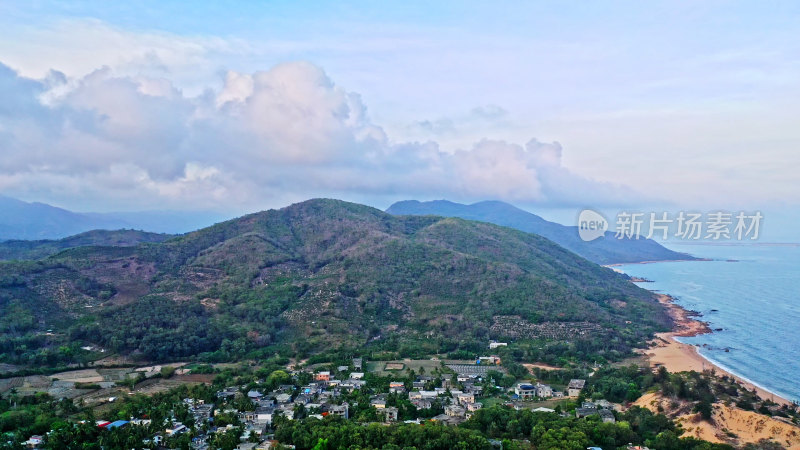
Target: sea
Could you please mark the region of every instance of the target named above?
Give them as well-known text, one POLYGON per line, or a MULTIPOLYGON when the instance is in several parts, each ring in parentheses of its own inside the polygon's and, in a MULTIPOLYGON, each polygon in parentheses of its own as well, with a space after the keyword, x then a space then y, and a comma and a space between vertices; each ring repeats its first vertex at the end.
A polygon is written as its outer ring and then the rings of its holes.
POLYGON ((685 261, 622 265, 616 268, 629 275, 653 281, 639 284, 643 288, 671 295, 681 307, 701 313, 699 319, 709 323, 713 332, 699 336, 677 338, 682 342, 698 346, 700 354, 720 367, 743 378, 752 383, 792 401, 800 401, 800 244, 742 244, 724 245, 702 244, 669 244, 671 249, 710 261, 685 261))

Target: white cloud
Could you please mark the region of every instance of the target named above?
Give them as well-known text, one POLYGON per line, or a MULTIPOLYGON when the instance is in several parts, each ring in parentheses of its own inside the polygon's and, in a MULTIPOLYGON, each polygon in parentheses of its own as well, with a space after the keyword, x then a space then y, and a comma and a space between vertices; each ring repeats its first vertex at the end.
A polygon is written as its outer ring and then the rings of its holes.
POLYGON ((187 36, 155 31, 129 31, 96 19, 84 18, 79 19, 71 18, 34 26, 13 26, 14 39, 5 39, 0 42, 0 53, 3 57, 3 62, 18 70, 24 76, 38 78, 43 77, 54 67, 70 76, 78 77, 94 71, 100 65, 111 67, 120 74, 131 75, 161 76, 168 75, 180 79, 183 85, 189 86, 206 79, 207 74, 219 69, 217 58, 223 55, 243 54, 249 51, 250 45, 240 39, 213 37, 187 36))
MULTIPOLYGON (((622 198, 627 190, 577 177, 561 165, 561 145, 532 140, 524 146, 497 140, 483 139, 467 148, 446 152, 435 142, 391 142, 382 128, 371 122, 359 95, 335 85, 320 67, 296 61, 251 74, 228 72, 221 89, 193 97, 186 96, 164 77, 120 76, 105 67, 75 80, 51 75, 56 81, 35 81, 0 66, 0 96, 9 100, 0 110, 0 141, 5 153, 0 165, 0 187, 5 193, 25 197, 78 197, 117 205, 116 209, 149 207, 252 208, 315 196, 339 196, 349 198, 393 199, 400 197, 444 197, 459 200, 500 199, 524 202, 604 202, 596 193, 622 198)), ((493 120, 507 114, 501 108, 485 107, 472 113, 493 120)))

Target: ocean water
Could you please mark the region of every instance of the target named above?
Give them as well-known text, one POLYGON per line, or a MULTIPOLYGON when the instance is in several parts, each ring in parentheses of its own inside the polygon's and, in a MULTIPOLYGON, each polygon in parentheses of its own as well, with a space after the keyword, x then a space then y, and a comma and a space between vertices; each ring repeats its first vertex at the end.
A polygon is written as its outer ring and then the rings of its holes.
POLYGON ((676 303, 685 308, 702 314, 701 320, 709 322, 712 329, 722 329, 712 333, 689 338, 680 338, 681 342, 698 345, 700 354, 721 367, 785 398, 795 401, 800 400, 800 245, 737 245, 733 246, 672 244, 669 248, 713 261, 676 262, 624 265, 617 268, 629 275, 644 278, 654 282, 638 284, 644 288, 668 294, 676 298, 676 303))

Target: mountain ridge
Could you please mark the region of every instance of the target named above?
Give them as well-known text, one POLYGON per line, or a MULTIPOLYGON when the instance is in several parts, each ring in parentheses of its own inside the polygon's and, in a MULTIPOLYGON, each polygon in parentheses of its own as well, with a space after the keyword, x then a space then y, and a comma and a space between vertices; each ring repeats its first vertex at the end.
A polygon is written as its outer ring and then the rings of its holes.
POLYGON ((593 262, 603 265, 674 260, 690 260, 697 259, 690 255, 669 250, 651 239, 617 239, 612 232, 606 232, 603 238, 588 242, 581 240, 576 226, 567 226, 548 221, 536 215, 501 201, 483 201, 468 205, 442 200, 423 202, 415 200, 407 200, 394 203, 385 212, 395 215, 433 215, 455 217, 492 223, 540 235, 593 262))
POLYGON ((170 234, 162 233, 152 233, 143 231, 121 229, 123 230, 93 230, 56 240, 14 240, 0 241, 0 260, 32 260, 45 258, 71 248, 80 247, 102 246, 111 247, 128 247, 147 242, 162 242, 175 236, 170 234))

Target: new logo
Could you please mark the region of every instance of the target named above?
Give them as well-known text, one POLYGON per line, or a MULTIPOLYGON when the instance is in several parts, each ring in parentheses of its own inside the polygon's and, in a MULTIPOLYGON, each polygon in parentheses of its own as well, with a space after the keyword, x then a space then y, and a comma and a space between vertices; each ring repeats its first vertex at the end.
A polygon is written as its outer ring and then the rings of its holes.
POLYGON ((580 238, 584 241, 591 241, 603 236, 608 229, 608 222, 599 212, 587 209, 580 212, 578 219, 578 230, 580 238))

